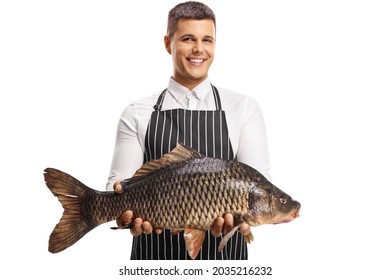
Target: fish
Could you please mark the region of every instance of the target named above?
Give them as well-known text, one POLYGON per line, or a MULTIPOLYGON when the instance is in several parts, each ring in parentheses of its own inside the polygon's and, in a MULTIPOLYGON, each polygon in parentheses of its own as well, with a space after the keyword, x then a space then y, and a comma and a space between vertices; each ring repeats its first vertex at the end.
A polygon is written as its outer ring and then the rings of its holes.
MULTIPOLYGON (((58 253, 73 245, 86 234, 99 225, 115 220, 127 210, 133 211, 133 218, 139 217, 150 222, 153 228, 171 229, 172 234, 183 231, 187 251, 192 259, 196 258, 202 245, 206 231, 210 229, 215 219, 222 216, 226 213, 231 213, 234 218, 234 226, 232 230, 223 236, 217 249, 221 251, 231 237, 244 222, 252 226, 257 226, 265 224, 276 224, 290 222, 299 216, 301 204, 275 186, 258 171, 248 165, 235 160, 227 160, 208 157, 178 142, 175 148, 158 159, 147 162, 135 172, 132 177, 121 181, 123 192, 119 193, 112 191, 101 191, 90 188, 72 176, 55 168, 45 168, 44 177, 47 186, 58 199, 64 209, 63 216, 50 235, 48 250, 52 253, 58 253)), ((245 238, 246 243, 251 243, 254 239, 253 234, 249 233, 245 238)))

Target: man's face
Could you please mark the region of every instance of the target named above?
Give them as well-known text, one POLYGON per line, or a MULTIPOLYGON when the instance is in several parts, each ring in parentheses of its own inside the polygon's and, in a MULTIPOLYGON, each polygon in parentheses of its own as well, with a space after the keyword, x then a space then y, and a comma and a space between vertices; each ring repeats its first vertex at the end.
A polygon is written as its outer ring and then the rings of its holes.
POLYGON ((190 90, 207 78, 208 71, 213 61, 215 46, 215 30, 214 21, 207 19, 204 20, 182 19, 178 23, 178 27, 172 39, 166 36, 164 38, 166 49, 172 56, 174 68, 174 73, 173 77, 177 82, 190 89, 190 90))

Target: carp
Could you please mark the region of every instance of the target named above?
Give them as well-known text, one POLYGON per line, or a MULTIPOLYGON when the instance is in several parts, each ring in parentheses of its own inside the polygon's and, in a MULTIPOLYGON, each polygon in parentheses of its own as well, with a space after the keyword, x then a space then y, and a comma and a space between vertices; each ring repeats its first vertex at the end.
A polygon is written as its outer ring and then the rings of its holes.
MULTIPOLYGON (((191 258, 195 259, 199 252, 205 236, 205 231, 209 230, 216 218, 230 212, 234 218, 234 228, 222 238, 217 250, 222 250, 229 239, 241 225, 245 222, 252 226, 256 226, 264 224, 275 224, 288 222, 299 216, 300 204, 267 180, 261 173, 247 165, 236 160, 226 160, 207 157, 194 150, 179 143, 174 149, 157 160, 152 160, 144 164, 132 177, 121 182, 123 192, 119 194, 112 191, 98 191, 88 187, 68 174, 54 168, 46 168, 44 175, 47 187, 57 196, 64 209, 63 215, 51 234, 49 240, 49 252, 54 253, 62 251, 75 243, 87 233, 99 225, 114 220, 127 210, 133 210, 133 218, 139 217, 150 222, 154 228, 170 229, 174 232, 184 231, 184 236, 186 247, 191 258)), ((245 235, 245 241, 249 243, 253 240, 253 234, 245 235)))

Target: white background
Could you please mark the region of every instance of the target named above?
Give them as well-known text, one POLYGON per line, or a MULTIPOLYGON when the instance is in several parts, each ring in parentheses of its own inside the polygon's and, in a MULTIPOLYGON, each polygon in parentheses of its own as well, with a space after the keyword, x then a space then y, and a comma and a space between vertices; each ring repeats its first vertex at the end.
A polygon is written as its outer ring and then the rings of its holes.
MULTIPOLYGON (((356 278, 389 279, 389 182, 390 134, 389 130, 390 56, 390 10, 385 1, 215 1, 205 1, 217 14, 217 42, 216 57, 210 72, 211 81, 216 85, 253 96, 262 108, 267 126, 273 182, 302 203, 301 217, 288 224, 253 228, 255 239, 249 246, 249 262, 207 262, 200 266, 228 265, 271 266, 274 274, 267 279, 351 279, 356 278)), ((19 279, 53 277, 57 279, 124 279, 117 274, 122 267, 195 266, 185 262, 156 262, 138 263, 129 261, 131 241, 128 231, 110 231, 111 223, 100 226, 67 250, 54 255, 47 251, 48 237, 61 216, 63 209, 44 184, 43 169, 50 166, 66 171, 93 188, 104 190, 111 162, 116 127, 120 114, 127 104, 141 97, 164 89, 172 72, 171 59, 162 46, 168 12, 178 1, 2 1, 0 5, 0 136, 1 186, 1 279, 19 279)))

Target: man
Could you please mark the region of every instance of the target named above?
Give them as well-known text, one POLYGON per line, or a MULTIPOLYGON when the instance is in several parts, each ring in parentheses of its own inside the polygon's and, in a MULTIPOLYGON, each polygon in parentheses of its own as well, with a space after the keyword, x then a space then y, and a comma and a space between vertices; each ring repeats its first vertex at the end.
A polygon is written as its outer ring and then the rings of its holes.
MULTIPOLYGON (((143 163, 160 157, 174 148, 178 140, 207 156, 232 160, 236 156, 237 160, 252 166, 269 178, 269 166, 267 144, 264 123, 261 111, 254 100, 242 95, 212 86, 208 77, 208 71, 213 61, 216 41, 215 15, 211 9, 202 3, 189 1, 177 5, 169 12, 167 34, 164 38, 165 48, 172 57, 173 63, 173 75, 169 81, 168 88, 162 92, 142 99, 131 104, 125 109, 119 122, 113 160, 107 189, 113 188, 117 193, 122 192, 119 180, 131 177, 143 163)), ((123 227, 132 223, 133 242, 131 259, 189 259, 185 247, 183 234, 172 235, 169 230, 153 229, 150 223, 137 218, 132 221, 133 214, 130 210, 117 219, 118 226, 123 227)), ((240 227, 239 232, 234 235, 222 251, 218 252, 217 248, 221 238, 221 233, 227 233, 234 227, 234 218, 229 212, 222 217, 217 218, 206 236, 198 259, 247 259, 247 249, 243 236, 250 233, 250 226, 245 224, 240 227)))

